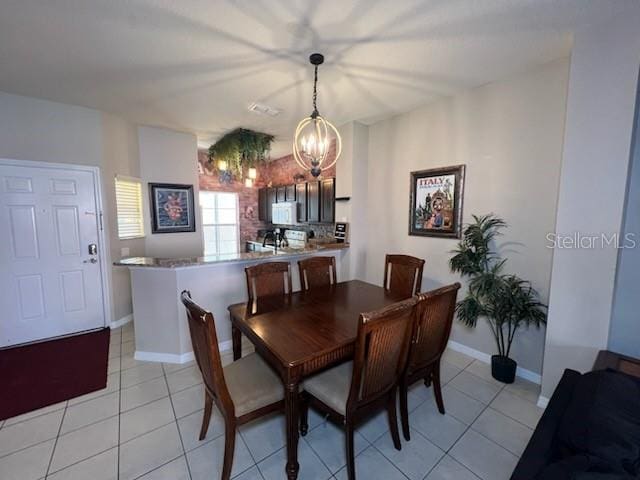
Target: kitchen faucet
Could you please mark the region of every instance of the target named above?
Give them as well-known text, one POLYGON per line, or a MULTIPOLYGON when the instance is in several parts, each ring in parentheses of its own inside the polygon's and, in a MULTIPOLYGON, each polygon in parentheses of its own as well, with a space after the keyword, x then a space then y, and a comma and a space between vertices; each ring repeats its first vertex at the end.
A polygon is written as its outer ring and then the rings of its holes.
POLYGON ((266 247, 268 239, 272 239, 275 251, 277 254, 278 246, 282 247, 282 245, 288 246, 288 242, 284 234, 280 233, 280 229, 276 229, 275 231, 270 231, 265 234, 263 241, 263 247, 266 247))

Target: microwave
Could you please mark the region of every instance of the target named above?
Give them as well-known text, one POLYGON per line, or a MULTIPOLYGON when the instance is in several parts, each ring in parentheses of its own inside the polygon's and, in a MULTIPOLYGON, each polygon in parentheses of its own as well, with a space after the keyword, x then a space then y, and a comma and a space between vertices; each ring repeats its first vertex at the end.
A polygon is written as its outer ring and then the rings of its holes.
POLYGON ((279 203, 272 203, 272 223, 279 225, 297 225, 297 202, 281 202, 279 203))

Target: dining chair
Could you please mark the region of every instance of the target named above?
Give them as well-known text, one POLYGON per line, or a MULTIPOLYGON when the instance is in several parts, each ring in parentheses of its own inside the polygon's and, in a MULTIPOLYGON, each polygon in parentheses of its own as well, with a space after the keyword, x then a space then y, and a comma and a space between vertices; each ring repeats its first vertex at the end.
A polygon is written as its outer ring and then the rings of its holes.
POLYGON ((361 314, 359 318, 357 338, 355 346, 354 360, 325 371, 306 380, 303 385, 304 390, 300 399, 300 432, 304 437, 308 430, 308 409, 310 404, 325 412, 330 419, 344 426, 346 435, 347 474, 349 480, 355 480, 354 441, 354 429, 357 424, 374 410, 386 406, 394 447, 400 451, 401 446, 396 417, 396 395, 399 378, 404 370, 415 316, 416 298, 411 298, 376 311, 361 314))
POLYGON ((406 255, 392 254, 387 254, 385 260, 384 281, 383 285, 386 290, 403 298, 408 298, 414 296, 420 291, 425 260, 406 255))
POLYGON ((268 262, 245 268, 249 302, 251 303, 263 297, 282 295, 291 295, 292 291, 292 285, 290 267, 289 262, 268 262))
POLYGON ((331 285, 337 283, 335 256, 319 256, 317 257, 312 257, 298 261, 300 280, 302 290, 310 290, 308 289, 331 285))
POLYGON ((246 356, 224 367, 222 366, 213 314, 203 309, 192 300, 190 292, 186 290, 181 293, 182 302, 186 308, 191 339, 196 362, 202 375, 205 392, 204 413, 199 438, 200 442, 205 438, 211 417, 214 401, 224 420, 225 430, 225 447, 221 480, 228 480, 231 475, 237 427, 272 412, 284 410, 283 389, 281 380, 264 361, 255 353, 246 356))
POLYGON ((417 381, 422 379, 428 388, 432 383, 438 409, 441 414, 445 413, 440 380, 440 361, 448 341, 454 316, 458 291, 462 285, 456 283, 427 292, 418 294, 418 303, 416 309, 416 319, 405 370, 400 381, 400 411, 404 437, 408 441, 410 437, 408 414, 408 402, 407 397, 408 387, 417 381))

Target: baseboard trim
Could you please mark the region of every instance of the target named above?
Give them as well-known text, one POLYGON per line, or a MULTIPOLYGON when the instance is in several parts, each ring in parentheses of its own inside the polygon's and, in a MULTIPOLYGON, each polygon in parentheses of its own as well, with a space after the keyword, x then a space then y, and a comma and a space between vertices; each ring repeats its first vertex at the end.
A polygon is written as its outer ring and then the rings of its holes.
MULTIPOLYGON (((460 352, 485 363, 490 364, 491 360, 491 355, 485 353, 462 344, 451 340, 448 343, 448 348, 460 352)), ((517 368, 516 375, 519 377, 539 385, 541 384, 541 375, 532 371, 518 367, 517 368)))
POLYGON ((135 360, 143 361, 156 362, 179 364, 187 363, 195 359, 193 351, 182 354, 172 354, 152 352, 148 352, 140 351, 136 350, 134 356, 135 360))
POLYGON ((221 342, 218 344, 220 352, 224 352, 232 350, 233 346, 233 344, 232 340, 228 340, 228 341, 221 342))
MULTIPOLYGON (((140 351, 136 350, 134 354, 134 358, 141 361, 156 362, 179 364, 187 363, 195 359, 194 353, 193 351, 182 354, 172 354, 140 351)), ((229 339, 228 341, 220 342, 219 347, 220 352, 224 352, 231 351, 233 347, 233 342, 229 339)))
POLYGON ((550 400, 548 398, 541 395, 540 395, 537 402, 537 406, 544 409, 545 408, 546 408, 550 400))
POLYGON ((112 321, 109 325, 111 329, 115 329, 123 326, 127 324, 133 320, 133 314, 130 314, 126 316, 119 319, 120 320, 112 321))

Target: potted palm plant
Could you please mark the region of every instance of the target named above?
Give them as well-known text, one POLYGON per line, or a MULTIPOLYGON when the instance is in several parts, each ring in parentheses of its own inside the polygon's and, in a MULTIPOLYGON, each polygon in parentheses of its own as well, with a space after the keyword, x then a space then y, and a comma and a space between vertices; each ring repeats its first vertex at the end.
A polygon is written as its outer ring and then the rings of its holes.
POLYGON ((514 383, 517 364, 510 356, 511 348, 516 333, 521 327, 533 325, 537 327, 546 323, 546 305, 540 302, 538 294, 529 282, 511 274, 504 273, 506 259, 502 259, 492 248, 493 241, 507 225, 504 220, 492 214, 481 216, 473 216, 473 222, 465 226, 462 238, 449 261, 451 270, 468 279, 468 291, 466 297, 456 304, 456 312, 459 320, 470 327, 475 327, 479 318, 484 317, 489 324, 497 345, 498 354, 491 357, 492 377, 505 383, 514 383))

